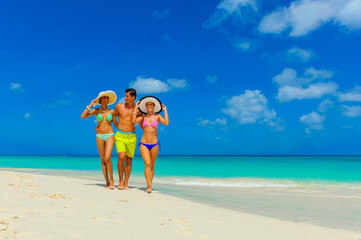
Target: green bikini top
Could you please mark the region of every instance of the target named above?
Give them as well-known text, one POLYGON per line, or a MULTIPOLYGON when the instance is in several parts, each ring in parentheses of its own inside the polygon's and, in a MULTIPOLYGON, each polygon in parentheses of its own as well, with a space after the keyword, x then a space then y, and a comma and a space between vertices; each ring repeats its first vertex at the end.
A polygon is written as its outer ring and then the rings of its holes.
MULTIPOLYGON (((104 120, 101 114, 99 112, 98 115, 97 114, 96 118, 98 121, 103 121, 104 120)), ((110 121, 112 121, 113 117, 112 119, 112 115, 113 114, 109 113, 106 118, 105 120, 110 121)))

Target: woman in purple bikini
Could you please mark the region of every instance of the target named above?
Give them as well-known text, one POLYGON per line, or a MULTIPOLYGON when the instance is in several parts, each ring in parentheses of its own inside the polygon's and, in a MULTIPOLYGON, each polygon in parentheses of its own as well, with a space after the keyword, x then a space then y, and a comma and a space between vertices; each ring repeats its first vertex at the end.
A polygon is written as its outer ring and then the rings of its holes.
POLYGON ((145 168, 144 173, 147 184, 147 188, 146 192, 151 194, 152 190, 152 183, 154 175, 154 167, 155 163, 159 150, 159 142, 157 138, 157 129, 159 122, 165 125, 169 125, 169 120, 168 116, 167 109, 156 97, 148 96, 141 99, 136 105, 134 109, 132 120, 133 123, 139 123, 144 131, 140 144, 140 151, 145 164, 145 168), (139 109, 143 114, 142 116, 136 117, 139 109), (159 113, 164 109, 164 118, 159 113))

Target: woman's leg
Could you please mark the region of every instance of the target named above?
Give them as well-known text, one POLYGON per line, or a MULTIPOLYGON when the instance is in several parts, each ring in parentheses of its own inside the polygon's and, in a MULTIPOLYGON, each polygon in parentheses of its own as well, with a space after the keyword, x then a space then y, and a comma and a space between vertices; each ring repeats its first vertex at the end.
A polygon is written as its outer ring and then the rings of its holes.
POLYGON ((105 142, 103 140, 98 137, 96 137, 96 140, 97 146, 101 160, 101 166, 104 177, 106 182, 106 186, 108 187, 109 186, 109 182, 108 175, 107 166, 105 160, 105 142))
POLYGON ((141 144, 140 146, 140 150, 145 166, 145 168, 144 173, 147 184, 147 192, 151 191, 152 186, 151 185, 151 161, 150 152, 147 147, 141 144))
POLYGON ((153 147, 150 152, 151 162, 151 183, 152 183, 154 175, 154 168, 156 159, 159 152, 159 145, 157 145, 153 147))
POLYGON ((114 145, 115 140, 114 136, 112 136, 108 138, 105 145, 105 161, 107 168, 109 176, 110 183, 109 184, 109 188, 112 189, 114 188, 113 168, 113 166, 111 160, 111 156, 114 145))

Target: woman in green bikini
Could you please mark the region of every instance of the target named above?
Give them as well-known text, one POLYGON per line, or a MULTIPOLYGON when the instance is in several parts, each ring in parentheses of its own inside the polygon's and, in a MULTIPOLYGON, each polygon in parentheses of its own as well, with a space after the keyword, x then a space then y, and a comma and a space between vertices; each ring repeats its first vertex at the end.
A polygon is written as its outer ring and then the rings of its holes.
POLYGON ((113 148, 115 139, 113 129, 111 123, 113 122, 116 127, 118 125, 115 115, 113 118, 114 110, 108 108, 108 105, 115 103, 116 99, 116 94, 112 91, 103 91, 105 92, 100 92, 97 98, 93 100, 89 106, 88 105, 82 114, 80 118, 87 118, 91 116, 95 115, 98 122, 99 130, 97 135, 96 133, 96 140, 97 146, 101 160, 101 165, 105 180, 106 180, 106 188, 110 189, 114 189, 113 166, 111 160, 111 155, 113 148), (100 108, 91 109, 95 104, 101 104, 100 108))

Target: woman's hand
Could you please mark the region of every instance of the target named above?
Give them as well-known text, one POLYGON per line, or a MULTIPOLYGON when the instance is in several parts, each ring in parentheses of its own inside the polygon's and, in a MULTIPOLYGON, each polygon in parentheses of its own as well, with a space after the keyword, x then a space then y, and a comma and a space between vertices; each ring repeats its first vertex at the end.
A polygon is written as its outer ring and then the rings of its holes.
POLYGON ((140 101, 138 101, 135 106, 134 109, 134 113, 137 113, 139 110, 140 101))
POLYGON ((97 104, 98 100, 98 98, 97 98, 93 100, 92 99, 91 105, 90 103, 89 107, 92 107, 97 104))
POLYGON ((163 103, 162 105, 162 109, 165 111, 167 111, 167 109, 165 105, 163 103))

